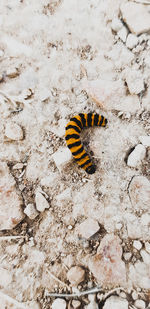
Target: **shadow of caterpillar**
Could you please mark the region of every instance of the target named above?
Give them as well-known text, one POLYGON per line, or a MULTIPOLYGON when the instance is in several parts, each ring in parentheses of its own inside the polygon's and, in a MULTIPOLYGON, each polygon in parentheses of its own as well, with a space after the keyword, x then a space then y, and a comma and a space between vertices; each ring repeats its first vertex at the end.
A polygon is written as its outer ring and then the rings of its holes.
POLYGON ((65 137, 67 145, 70 150, 71 151, 74 158, 80 167, 84 169, 88 174, 92 174, 95 173, 96 168, 95 167, 87 153, 84 149, 80 139, 80 134, 81 130, 85 127, 102 126, 106 126, 108 120, 101 115, 91 113, 85 114, 86 113, 81 113, 77 115, 73 117, 72 117, 66 126, 66 130, 65 137))

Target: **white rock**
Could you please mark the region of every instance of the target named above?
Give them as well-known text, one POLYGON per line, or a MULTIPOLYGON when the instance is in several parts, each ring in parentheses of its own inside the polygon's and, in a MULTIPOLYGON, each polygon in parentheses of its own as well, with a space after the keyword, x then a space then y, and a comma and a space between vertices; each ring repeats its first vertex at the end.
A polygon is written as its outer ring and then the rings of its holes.
POLYGON ((31 219, 35 219, 39 214, 36 209, 35 210, 34 204, 30 203, 31 204, 28 204, 24 210, 24 213, 31 219))
POLYGON ((149 267, 149 266, 142 262, 139 261, 132 265, 130 263, 129 268, 129 275, 128 277, 134 287, 137 287, 145 289, 149 289, 150 287, 149 267))
POLYGON ((13 170, 22 169, 23 169, 24 166, 23 163, 17 163, 13 166, 13 170))
POLYGON ((67 274, 67 278, 70 282, 72 286, 76 286, 83 281, 85 277, 85 273, 84 269, 78 266, 75 266, 73 267, 69 270, 67 274))
POLYGON ((136 300, 134 304, 136 307, 136 308, 140 309, 144 309, 146 306, 145 302, 143 300, 139 299, 137 300, 136 300))
POLYGON ((111 29, 116 32, 118 32, 123 26, 123 25, 120 19, 116 18, 113 18, 111 25, 111 29))
POLYGON ((131 33, 130 33, 127 38, 126 43, 126 45, 129 49, 133 49, 138 43, 138 37, 135 35, 131 33))
POLYGON ((150 136, 140 136, 139 139, 142 144, 146 147, 150 147, 150 136))
POLYGON ((125 299, 123 299, 117 296, 111 296, 108 298, 107 299, 103 308, 104 309, 128 309, 128 301, 125 299))
POLYGON ((127 227, 128 237, 132 239, 134 239, 141 238, 142 236, 141 226, 140 226, 138 218, 134 215, 130 213, 126 213, 125 216, 127 223, 127 227))
POLYGON ((57 298, 57 300, 56 298, 52 304, 52 309, 61 309, 59 308, 63 309, 66 309, 66 301, 63 299, 57 298))
POLYGON ((36 209, 40 212, 43 212, 44 210, 49 208, 50 206, 49 204, 43 195, 39 192, 37 192, 35 196, 36 209))
POLYGON ((117 32, 119 38, 125 43, 126 41, 126 37, 127 39, 128 32, 127 28, 123 26, 124 27, 120 28, 122 29, 117 32))
POLYGON ((129 112, 133 114, 137 111, 139 110, 140 106, 140 102, 138 96, 139 95, 127 95, 121 99, 119 104, 113 107, 117 110, 119 110, 123 112, 129 112))
POLYGON ((142 247, 142 245, 140 241, 134 240, 133 244, 134 248, 137 248, 135 249, 140 250, 142 247))
POLYGON ((5 136, 10 140, 22 140, 23 138, 23 131, 21 127, 17 124, 13 122, 9 122, 11 123, 7 123, 5 129, 5 136))
POLYGON ((93 219, 89 218, 87 219, 79 225, 78 229, 79 235, 80 235, 84 238, 87 239, 91 237, 96 233, 99 231, 100 227, 97 221, 93 219))
MULTIPOLYGON (((134 176, 132 180, 129 187, 129 193, 132 205, 133 205, 134 209, 135 209, 138 211, 142 210, 143 211, 149 211, 150 199, 150 181, 144 176, 134 176)), ((147 213, 142 215, 144 215, 144 216, 149 214, 147 213)), ((147 218, 148 222, 149 220, 149 218, 147 218)), ((143 218, 146 219, 145 217, 143 218)), ((142 217, 141 218, 142 220, 142 217)))
POLYGON ((78 300, 73 300, 72 303, 73 308, 76 309, 80 308, 81 304, 82 303, 78 300))
POLYGON ((67 147, 67 146, 65 147, 60 147, 52 156, 53 159, 59 171, 63 170, 66 166, 68 164, 72 161, 72 156, 71 152, 67 147))
POLYGON ((140 253, 145 264, 146 264, 150 265, 150 254, 145 251, 146 250, 141 250, 140 253))
POLYGON ((47 100, 51 95, 51 91, 47 89, 46 90, 45 88, 41 90, 40 95, 40 100, 43 101, 47 100))
POLYGON ((138 295, 136 291, 134 291, 133 290, 132 295, 133 300, 137 300, 138 299, 138 295))
POLYGON ((125 260, 128 261, 129 261, 130 257, 131 259, 132 254, 129 252, 125 253, 124 252, 124 256, 123 254, 125 260))
POLYGON ((146 153, 146 149, 142 144, 138 144, 140 145, 137 145, 133 151, 132 151, 128 157, 127 164, 128 166, 133 167, 135 168, 139 166, 141 162, 145 157, 146 153))
POLYGON ((150 254, 150 243, 148 242, 145 243, 145 248, 148 253, 150 254))
POLYGON ((123 19, 128 26, 131 32, 137 35, 142 34, 140 33, 148 32, 150 29, 150 15, 147 9, 144 5, 135 3, 133 2, 129 2, 122 4, 121 7, 120 7, 123 18, 123 19))
POLYGON ((15 181, 11 174, 9 172, 8 165, 4 162, 0 162, 0 230, 8 229, 12 229, 13 228, 19 223, 23 220, 24 216, 22 209, 22 205, 23 203, 22 198, 18 193, 15 186, 15 181))
POLYGON ((144 90, 144 83, 142 74, 138 71, 134 69, 130 70, 127 70, 126 75, 126 80, 127 84, 130 94, 138 94, 142 91, 144 90))
POLYGON ((50 173, 49 175, 42 178, 41 181, 41 185, 44 186, 49 187, 53 185, 57 177, 57 173, 50 173))

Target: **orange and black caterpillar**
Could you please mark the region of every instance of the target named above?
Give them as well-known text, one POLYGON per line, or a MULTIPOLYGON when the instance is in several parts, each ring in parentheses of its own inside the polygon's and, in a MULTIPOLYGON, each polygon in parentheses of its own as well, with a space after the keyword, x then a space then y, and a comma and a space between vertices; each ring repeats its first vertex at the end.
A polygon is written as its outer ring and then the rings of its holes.
POLYGON ((80 134, 81 130, 85 127, 100 126, 106 126, 108 120, 101 115, 90 113, 86 114, 81 113, 70 119, 70 120, 66 126, 66 130, 65 137, 67 145, 70 150, 71 151, 74 158, 80 167, 84 169, 88 174, 94 174, 96 169, 92 162, 90 158, 84 149, 80 139, 80 134))

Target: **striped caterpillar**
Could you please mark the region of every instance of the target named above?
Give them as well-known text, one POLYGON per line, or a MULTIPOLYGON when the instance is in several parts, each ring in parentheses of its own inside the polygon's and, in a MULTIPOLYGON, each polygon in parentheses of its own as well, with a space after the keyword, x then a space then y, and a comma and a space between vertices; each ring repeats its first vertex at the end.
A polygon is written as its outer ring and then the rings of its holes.
POLYGON ((90 113, 86 114, 81 113, 70 119, 70 120, 66 126, 66 130, 65 137, 67 145, 70 150, 71 151, 74 158, 80 167, 84 169, 88 174, 94 174, 96 169, 92 162, 90 158, 84 149, 80 139, 80 134, 81 130, 85 127, 100 126, 106 126, 108 120, 101 115, 90 113))

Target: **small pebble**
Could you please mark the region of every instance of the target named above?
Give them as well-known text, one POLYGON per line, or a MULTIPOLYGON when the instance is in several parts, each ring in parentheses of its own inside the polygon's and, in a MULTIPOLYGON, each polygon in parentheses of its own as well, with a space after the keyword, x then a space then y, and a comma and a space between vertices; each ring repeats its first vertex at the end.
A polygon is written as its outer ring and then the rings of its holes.
POLYGON ((140 299, 137 299, 134 304, 136 307, 136 308, 140 309, 144 309, 146 306, 144 301, 140 299))
POLYGON ((72 303, 73 308, 76 309, 80 308, 81 304, 81 302, 77 300, 73 300, 72 303))
POLYGON ((70 150, 66 147, 60 147, 52 156, 53 159, 59 171, 63 170, 66 166, 66 165, 72 161, 72 155, 70 150))
POLYGON ((30 203, 31 204, 28 204, 24 210, 24 213, 31 219, 35 219, 39 214, 36 209, 35 210, 34 204, 30 203))
POLYGON ((133 255, 129 252, 125 253, 124 254, 124 258, 127 262, 131 257, 133 255))
POLYGON ((141 250, 140 253, 145 264, 150 265, 150 254, 145 251, 146 250, 141 250))
POLYGON ((150 145, 150 136, 140 136, 139 139, 142 144, 147 147, 149 147, 150 145))
POLYGON ((138 43, 138 37, 135 35, 130 33, 127 38, 126 43, 126 45, 129 49, 133 49, 138 43))
POLYGON ((37 192, 35 198, 36 208, 39 212, 43 212, 44 210, 49 208, 50 206, 46 199, 45 198, 40 192, 37 192))
POLYGON ((133 300, 137 300, 138 299, 138 295, 136 291, 134 291, 133 290, 132 295, 133 300))
POLYGON ((66 309, 66 301, 64 299, 58 298, 57 299, 56 298, 52 304, 52 309, 66 309))
POLYGON ((146 151, 145 147, 141 144, 137 145, 133 151, 132 151, 128 157, 127 164, 130 167, 134 167, 134 168, 138 167, 138 166, 145 157, 146 153, 146 151))
POLYGON ((7 123, 5 129, 5 135, 8 139, 13 140, 22 140, 23 138, 23 131, 21 127, 17 124, 13 122, 9 122, 11 123, 7 123))
POLYGON ((150 243, 148 242, 145 243, 145 248, 148 253, 150 254, 150 243))
POLYGON ((133 244, 134 248, 137 248, 135 249, 140 250, 142 247, 142 245, 140 241, 134 240, 133 244))
POLYGON ((13 170, 19 169, 23 169, 24 166, 23 163, 18 163, 13 166, 13 170))
POLYGON ((119 37, 125 44, 128 33, 128 31, 126 27, 122 27, 124 28, 121 28, 121 30, 119 30, 117 34, 118 34, 119 37))
POLYGON ((122 22, 119 20, 121 19, 115 18, 112 20, 111 27, 111 29, 116 32, 118 32, 120 29, 121 31, 121 29, 123 26, 122 22))
POLYGON ((80 234, 83 238, 88 239, 93 236, 93 235, 99 231, 100 227, 97 221, 93 219, 89 218, 87 219, 81 223, 79 227, 78 228, 79 236, 80 234))
POLYGON ((82 268, 78 266, 75 266, 73 267, 69 270, 67 274, 67 278, 70 282, 72 286, 76 286, 84 280, 85 276, 85 270, 82 268))
POLYGON ((7 70, 6 75, 10 78, 14 78, 18 76, 19 74, 19 72, 17 68, 11 68, 7 70))

